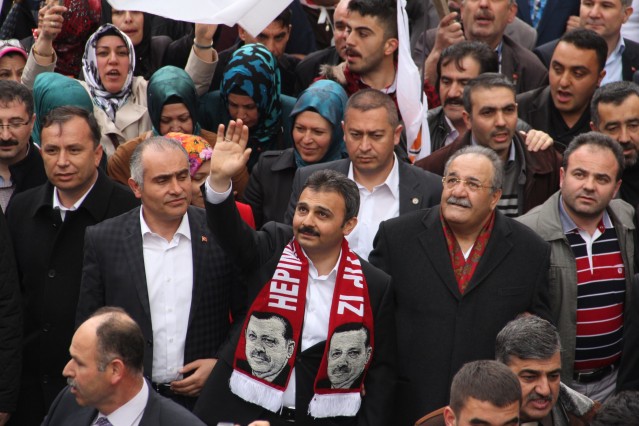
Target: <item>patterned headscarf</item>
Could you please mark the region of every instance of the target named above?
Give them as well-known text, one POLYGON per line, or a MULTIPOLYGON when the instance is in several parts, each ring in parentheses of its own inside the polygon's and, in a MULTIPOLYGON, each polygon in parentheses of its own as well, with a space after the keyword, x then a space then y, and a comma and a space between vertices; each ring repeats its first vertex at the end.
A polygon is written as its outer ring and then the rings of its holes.
POLYGON ((147 87, 147 104, 148 111, 153 127, 153 131, 156 137, 159 133, 162 109, 167 102, 171 97, 179 98, 189 111, 193 125, 193 135, 200 135, 200 128, 197 117, 197 104, 198 102, 196 88, 191 78, 185 70, 172 66, 165 66, 156 71, 152 76, 147 87))
POLYGON ((34 126, 32 132, 32 139, 38 145, 40 145, 40 135, 43 123, 46 116, 50 111, 58 107, 71 105, 79 107, 93 113, 93 104, 89 95, 83 86, 76 80, 54 72, 45 72, 36 77, 33 88, 34 110, 36 116, 34 126))
POLYGON ((282 110, 280 97, 281 93, 281 83, 280 74, 276 59, 267 48, 260 44, 247 44, 236 50, 233 54, 225 69, 220 89, 220 94, 228 110, 228 95, 232 93, 248 96, 253 99, 257 107, 259 115, 258 124, 250 131, 251 137, 262 143, 270 142, 280 132, 282 110))
POLYGON ((165 137, 180 142, 187 152, 189 159, 189 169, 191 177, 195 175, 203 163, 211 159, 212 149, 209 143, 203 138, 199 136, 186 134, 177 132, 170 132, 165 135, 165 137))
MULTIPOLYGON (((343 119, 345 106, 348 98, 344 90, 341 85, 331 80, 319 80, 302 92, 291 112, 290 116, 293 123, 297 115, 305 111, 312 111, 317 113, 329 122, 332 126, 331 141, 329 148, 324 156, 318 163, 322 163, 343 158, 343 154, 346 152, 341 123, 343 119)), ((298 167, 303 167, 308 165, 302 158, 298 151, 294 149, 295 159, 298 167)))
POLYGON ((125 104, 131 93, 132 88, 133 70, 135 67, 135 61, 134 48, 128 36, 111 24, 105 24, 100 27, 91 35, 86 44, 82 60, 82 67, 85 81, 89 87, 92 99, 109 117, 114 122, 117 110, 125 104), (120 37, 124 42, 127 47, 130 64, 127 77, 123 86, 119 92, 115 93, 111 93, 106 90, 102 84, 97 66, 96 49, 98 41, 102 36, 113 35, 120 37))

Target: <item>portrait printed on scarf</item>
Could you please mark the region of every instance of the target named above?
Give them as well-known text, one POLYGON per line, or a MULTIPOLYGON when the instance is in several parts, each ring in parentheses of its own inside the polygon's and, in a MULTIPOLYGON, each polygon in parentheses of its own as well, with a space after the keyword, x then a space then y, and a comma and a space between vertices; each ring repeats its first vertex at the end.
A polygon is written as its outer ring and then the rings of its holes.
POLYGON ((294 355, 295 345, 292 326, 289 321, 282 316, 271 312, 253 312, 246 327, 245 336, 245 350, 246 360, 237 360, 237 367, 256 377, 279 386, 285 386, 290 371, 289 360, 294 355))
POLYGON ((372 349, 370 342, 369 331, 362 323, 346 323, 335 328, 330 340, 327 363, 327 370, 328 380, 321 380, 317 383, 319 388, 328 388, 330 383, 330 388, 335 389, 356 389, 360 388, 365 369, 371 357, 372 349))

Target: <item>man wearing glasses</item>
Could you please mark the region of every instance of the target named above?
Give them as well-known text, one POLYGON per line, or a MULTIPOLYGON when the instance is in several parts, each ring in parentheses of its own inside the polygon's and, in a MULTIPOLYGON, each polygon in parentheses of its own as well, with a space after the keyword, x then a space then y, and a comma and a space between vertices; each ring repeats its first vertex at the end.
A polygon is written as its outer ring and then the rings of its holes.
POLYGON ((34 102, 30 91, 24 86, 13 81, 0 81, 0 207, 5 212, 11 198, 18 193, 42 184, 47 180, 41 156, 38 149, 30 140, 32 130, 34 122, 34 102))
POLYGON ((420 161, 420 167, 437 174, 442 174, 446 163, 453 153, 466 146, 483 146, 491 149, 498 155, 503 165, 504 180, 500 198, 496 207, 507 216, 514 217, 521 215, 548 199, 558 188, 561 159, 558 153, 552 146, 542 151, 529 150, 526 145, 526 135, 516 131, 517 119, 517 109, 514 86, 501 75, 493 73, 485 73, 469 81, 464 90, 463 100, 464 104, 463 118, 469 131, 459 140, 435 152, 430 156, 420 161))
POLYGON ((451 380, 463 364, 474 360, 494 358, 494 340, 501 328, 520 313, 530 312, 546 318, 550 317, 548 288, 549 246, 529 229, 506 217, 497 207, 501 197, 504 178, 502 162, 494 150, 479 146, 472 146, 461 149, 452 155, 445 165, 441 206, 411 213, 381 223, 370 258, 371 263, 392 276, 396 305, 399 377, 396 395, 396 424, 414 424, 418 418, 448 403, 451 380))

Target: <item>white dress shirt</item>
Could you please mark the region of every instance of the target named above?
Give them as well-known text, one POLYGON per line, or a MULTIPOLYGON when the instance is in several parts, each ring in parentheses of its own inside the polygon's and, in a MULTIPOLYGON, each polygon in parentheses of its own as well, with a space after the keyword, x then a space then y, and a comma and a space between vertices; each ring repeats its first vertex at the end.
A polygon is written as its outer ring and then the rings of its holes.
POLYGON ((192 296, 193 280, 193 268, 191 238, 188 215, 186 214, 170 242, 151 231, 144 219, 142 206, 140 216, 145 271, 151 314, 153 338, 152 382, 167 383, 182 377, 177 371, 184 365, 184 351, 192 296))
MULTIPOLYGON (((145 410, 149 394, 149 389, 145 379, 143 380, 143 384, 140 390, 133 398, 106 417, 113 426, 138 426, 145 410)), ((96 424, 100 418, 105 417, 103 413, 99 413, 92 424, 96 424)))
POLYGON ((623 72, 622 55, 625 48, 625 42, 621 36, 612 53, 608 56, 605 64, 605 68, 606 73, 600 84, 602 86, 608 83, 612 82, 623 81, 623 72))
POLYGON ((392 169, 384 182, 374 188, 370 191, 355 181, 353 172, 353 167, 352 162, 349 167, 348 178, 356 182, 360 196, 360 206, 357 224, 351 233, 346 237, 349 243, 351 249, 364 259, 368 259, 368 257, 373 248, 373 241, 381 222, 385 220, 399 216, 399 181, 398 160, 394 154, 394 163, 392 169))
POLYGON ((62 221, 64 221, 66 216, 66 211, 74 211, 78 209, 94 186, 95 182, 72 206, 68 208, 63 205, 62 204, 58 196, 58 189, 54 187, 53 194, 53 209, 59 210, 61 217, 62 221))

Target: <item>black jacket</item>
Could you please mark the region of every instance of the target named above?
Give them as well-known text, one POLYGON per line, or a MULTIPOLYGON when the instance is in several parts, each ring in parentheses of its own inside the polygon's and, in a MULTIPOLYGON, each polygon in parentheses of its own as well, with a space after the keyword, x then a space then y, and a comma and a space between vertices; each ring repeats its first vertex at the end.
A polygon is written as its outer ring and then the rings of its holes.
POLYGON ((15 185, 14 191, 12 195, 12 199, 18 194, 34 187, 44 184, 47 180, 42 158, 38 147, 30 141, 29 146, 29 150, 26 157, 17 163, 9 166, 11 178, 15 185))

